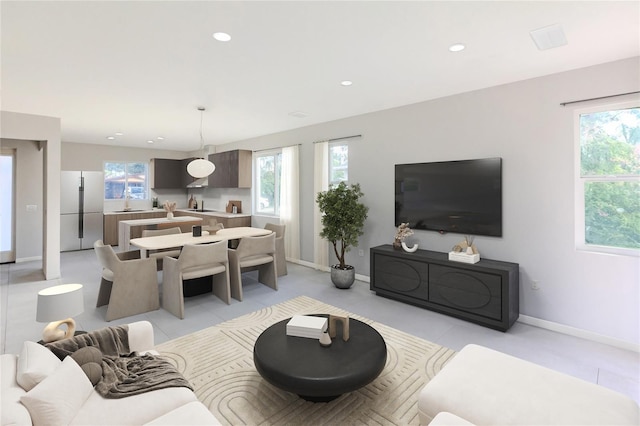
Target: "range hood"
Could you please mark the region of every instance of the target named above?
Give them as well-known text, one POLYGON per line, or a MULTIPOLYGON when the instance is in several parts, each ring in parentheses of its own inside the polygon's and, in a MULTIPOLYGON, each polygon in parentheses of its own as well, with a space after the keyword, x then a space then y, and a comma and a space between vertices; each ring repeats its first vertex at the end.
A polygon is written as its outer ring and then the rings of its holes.
POLYGON ((190 188, 198 188, 207 187, 208 185, 208 177, 203 178, 196 179, 192 182, 190 183, 185 187, 190 188))

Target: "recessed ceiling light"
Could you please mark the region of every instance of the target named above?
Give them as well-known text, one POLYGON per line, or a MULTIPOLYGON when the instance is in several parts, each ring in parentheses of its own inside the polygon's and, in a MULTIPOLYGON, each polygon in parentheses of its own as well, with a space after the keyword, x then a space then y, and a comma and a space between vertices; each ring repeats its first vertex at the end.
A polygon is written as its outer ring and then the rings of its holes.
POLYGON ((110 140, 114 140, 115 138, 115 136, 107 136, 107 139, 110 140))
POLYGON ((345 80, 340 83, 343 86, 350 86, 354 83, 353 82, 349 80, 345 80))
POLYGON ((160 136, 159 135, 156 139, 160 141, 164 140, 164 137, 160 136))
POLYGON ((155 142, 152 140, 147 140, 148 145, 149 144, 153 144, 155 142))
POLYGON ((455 44, 454 44, 449 47, 449 51, 454 52, 459 52, 465 49, 465 45, 461 43, 457 43, 455 44))
POLYGON ((292 111, 294 112, 290 112, 289 115, 298 118, 304 118, 308 116, 309 114, 305 112, 301 111, 292 111))
POLYGON ((214 39, 215 39, 222 42, 226 42, 231 40, 231 36, 227 33, 221 32, 217 32, 213 34, 214 39))
POLYGON ((121 132, 116 132, 115 135, 118 136, 123 136, 123 133, 121 132))

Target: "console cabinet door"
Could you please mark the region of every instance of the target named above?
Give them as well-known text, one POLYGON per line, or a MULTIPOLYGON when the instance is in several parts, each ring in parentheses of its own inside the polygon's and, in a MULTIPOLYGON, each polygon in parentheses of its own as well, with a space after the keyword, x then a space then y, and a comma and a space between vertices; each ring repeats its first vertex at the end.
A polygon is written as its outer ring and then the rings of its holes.
POLYGON ((486 273, 441 265, 431 264, 429 272, 429 300, 434 303, 453 308, 469 313, 483 316, 500 321, 502 317, 501 307, 502 297, 502 280, 500 275, 486 273))
POLYGON ((429 265, 424 262, 419 262, 386 255, 374 254, 375 272, 375 289, 385 290, 426 301, 429 299, 428 290, 428 275, 429 265))

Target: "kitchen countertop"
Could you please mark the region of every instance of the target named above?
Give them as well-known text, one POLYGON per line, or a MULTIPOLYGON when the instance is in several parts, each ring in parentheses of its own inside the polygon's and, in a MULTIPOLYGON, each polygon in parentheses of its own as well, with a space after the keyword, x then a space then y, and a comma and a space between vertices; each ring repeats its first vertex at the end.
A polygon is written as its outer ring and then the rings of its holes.
MULTIPOLYGON (((199 211, 187 209, 177 209, 176 211, 189 214, 195 213, 208 216, 217 217, 233 218, 238 217, 250 217, 252 214, 241 213, 237 214, 229 213, 222 211, 199 211)), ((152 213, 160 211, 163 211, 163 209, 148 210, 134 210, 128 211, 116 211, 104 212, 104 215, 114 215, 136 213, 152 213)))
POLYGON ((231 213, 228 213, 224 211, 201 211, 186 209, 177 209, 177 211, 190 214, 193 213, 215 217, 235 218, 236 217, 250 217, 252 214, 239 213, 235 214, 231 213))

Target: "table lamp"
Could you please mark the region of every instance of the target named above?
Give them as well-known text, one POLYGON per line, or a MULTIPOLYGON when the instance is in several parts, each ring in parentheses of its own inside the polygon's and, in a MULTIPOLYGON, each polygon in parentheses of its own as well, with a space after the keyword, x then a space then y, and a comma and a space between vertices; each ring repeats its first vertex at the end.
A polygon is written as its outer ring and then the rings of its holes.
POLYGON ((78 315, 84 311, 82 287, 84 287, 80 284, 64 284, 47 288, 38 292, 36 322, 50 322, 44 329, 42 339, 46 343, 56 341, 74 336, 76 327, 75 322, 71 317, 78 315), (66 332, 61 328, 62 324, 67 326, 66 332))

